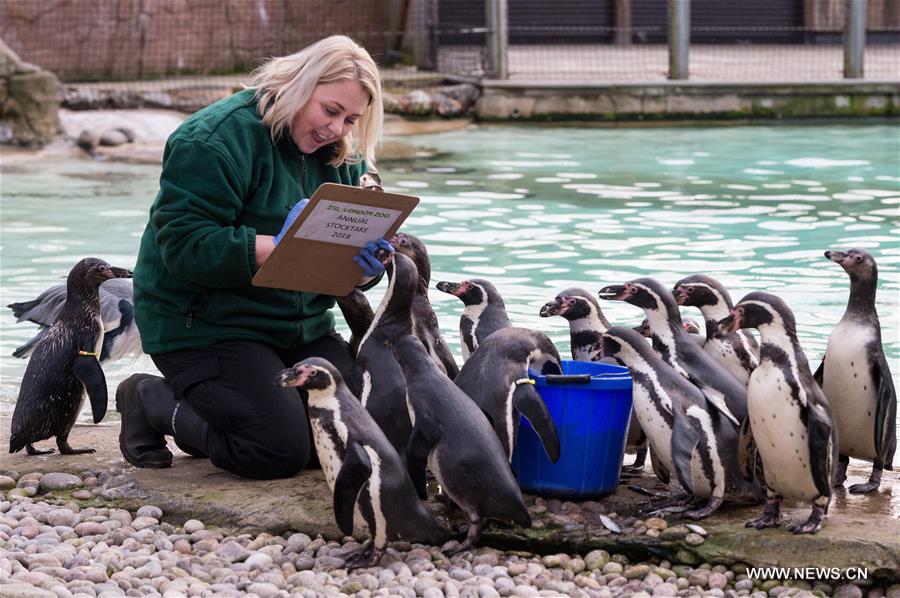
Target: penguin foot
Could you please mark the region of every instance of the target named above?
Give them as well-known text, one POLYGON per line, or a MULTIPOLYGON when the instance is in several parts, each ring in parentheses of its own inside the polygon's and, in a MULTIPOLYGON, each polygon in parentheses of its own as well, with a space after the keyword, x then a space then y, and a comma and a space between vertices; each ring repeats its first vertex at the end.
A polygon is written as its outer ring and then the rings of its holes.
POLYGON ((874 481, 870 479, 867 483, 857 484, 852 485, 848 488, 849 492, 855 494, 865 494, 869 493, 878 489, 880 485, 880 480, 874 481))
POLYGON ((68 455, 92 453, 96 452, 96 449, 92 448, 74 448, 67 444, 60 446, 60 454, 68 455))
POLYGON ((713 514, 723 503, 723 498, 711 498, 705 506, 694 510, 685 512, 684 517, 696 520, 703 519, 713 514))
POLYGON ((640 465, 636 464, 632 464, 630 465, 624 466, 621 468, 620 475, 625 476, 633 476, 641 474, 643 471, 643 464, 640 465))
POLYGON ((825 514, 825 508, 814 505, 812 511, 808 519, 805 523, 801 524, 794 522, 790 523, 786 527, 795 534, 816 534, 821 528, 825 514))
POLYGON ((780 508, 781 499, 768 499, 763 509, 763 514, 758 518, 748 521, 744 527, 752 527, 757 529, 761 529, 771 527, 779 527, 781 523, 780 508))
POLYGON ((360 568, 376 567, 384 555, 385 549, 374 549, 374 543, 368 546, 344 556, 345 566, 348 571, 360 568))
POLYGON ((472 549, 479 539, 485 525, 486 519, 479 519, 478 521, 472 522, 470 520, 465 540, 459 544, 456 548, 444 553, 449 557, 463 551, 472 549))
POLYGON ((39 449, 35 448, 32 444, 26 444, 26 450, 27 454, 32 456, 39 455, 50 454, 55 452, 53 448, 43 449, 39 449))
POLYGON ((687 509, 693 498, 691 494, 682 493, 661 501, 647 503, 641 510, 643 512, 651 511, 664 513, 667 512, 680 512, 687 509), (686 508, 679 510, 670 510, 673 508, 681 507, 683 506, 686 508))
POLYGON ((835 468, 832 481, 832 485, 835 489, 843 486, 847 478, 846 472, 849 464, 849 457, 844 455, 839 455, 838 463, 835 468))

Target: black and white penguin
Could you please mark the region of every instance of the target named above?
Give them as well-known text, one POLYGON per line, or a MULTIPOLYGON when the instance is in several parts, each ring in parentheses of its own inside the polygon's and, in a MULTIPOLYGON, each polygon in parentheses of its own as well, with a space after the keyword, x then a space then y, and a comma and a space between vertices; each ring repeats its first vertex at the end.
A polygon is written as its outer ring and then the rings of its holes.
POLYGON ((511 326, 502 297, 492 283, 482 279, 470 279, 457 283, 442 281, 436 284, 437 289, 457 297, 464 303, 465 307, 460 319, 460 331, 461 348, 464 362, 489 335, 498 330, 511 326))
POLYGON ((90 400, 94 423, 99 423, 106 413, 108 398, 105 377, 98 360, 103 345, 104 335, 98 288, 103 281, 116 277, 127 278, 133 276, 129 270, 113 267, 99 258, 84 258, 73 267, 67 278, 67 296, 56 320, 37 343, 26 368, 11 423, 10 453, 15 453, 24 447, 29 455, 46 454, 53 449, 38 450, 33 446, 35 442, 55 436, 60 453, 67 454, 94 452, 93 448, 75 449, 68 444, 68 436, 79 415, 86 392, 90 400))
POLYGON ((418 283, 418 275, 413 261, 405 255, 379 249, 375 254, 384 263, 389 281, 385 294, 375 313, 371 326, 361 341, 354 370, 356 380, 348 387, 360 389, 360 401, 376 421, 399 454, 403 457, 412 427, 406 403, 406 386, 404 376, 390 345, 393 339, 412 333, 411 307, 418 283))
MULTIPOLYGON (((682 318, 682 326, 687 333, 694 335, 701 335, 701 329, 699 323, 695 320, 691 318, 682 318)), ((632 328, 634 330, 646 338, 652 338, 652 333, 650 329, 649 320, 645 317, 639 325, 632 328)))
POLYGON ((428 298, 428 291, 431 275, 431 265, 427 250, 423 242, 413 235, 406 233, 397 233, 390 240, 396 251, 404 254, 412 259, 416 266, 419 276, 419 283, 412 305, 412 312, 413 332, 422 342, 438 366, 453 380, 459 372, 459 368, 449 347, 441 334, 438 319, 428 298))
POLYGON ((836 423, 840 445, 840 455, 834 482, 839 487, 845 480, 849 456, 874 462, 868 483, 852 485, 848 490, 852 493, 870 493, 879 487, 883 469, 891 470, 897 442, 896 431, 897 398, 888 363, 883 350, 880 325, 875 303, 878 274, 875 259, 866 251, 859 248, 846 251, 825 251, 825 257, 841 266, 850 277, 851 284, 849 300, 844 314, 829 338, 825 356, 815 375, 827 398, 836 423))
POLYGON ((728 334, 742 328, 757 328, 761 336, 760 363, 751 375, 748 386, 748 417, 741 429, 740 449, 743 472, 748 476, 754 472, 758 454, 761 460, 767 495, 767 503, 761 516, 747 523, 748 527, 763 528, 780 526, 780 505, 783 498, 813 503, 812 511, 806 523, 787 526, 795 533, 815 533, 820 529, 830 501, 833 467, 837 457, 837 432, 827 400, 812 375, 806 358, 798 343, 794 315, 781 299, 769 293, 755 292, 745 296, 718 325, 722 334, 728 334))
MULTIPOLYGON (((589 291, 581 288, 569 288, 558 293, 554 299, 544 304, 538 313, 542 317, 560 316, 567 320, 570 328, 570 340, 572 359, 576 361, 590 362, 603 360, 601 349, 602 335, 610 328, 610 324, 597 301, 589 291)), ((648 448, 646 436, 643 432, 633 412, 630 418, 626 443, 626 453, 635 453, 635 461, 623 470, 627 472, 641 471, 645 463, 648 448)))
POLYGON ((425 478, 426 464, 447 494, 468 516, 469 524, 466 538, 458 548, 458 552, 473 547, 490 518, 512 521, 523 527, 530 527, 531 520, 505 452, 488 419, 471 398, 449 380, 431 360, 421 342, 412 334, 395 341, 393 348, 403 370, 408 390, 407 399, 413 422, 413 429, 407 452, 407 462, 410 475, 421 499, 426 497, 425 478))
POLYGON ((741 382, 746 385, 752 372, 759 363, 759 351, 758 342, 749 330, 741 330, 734 334, 723 337, 717 336, 718 322, 728 316, 733 305, 730 295, 720 282, 706 275, 696 274, 679 280, 672 291, 678 305, 690 306, 699 308, 705 320, 705 337, 704 350, 741 382))
POLYGON ((316 448, 327 483, 333 494, 333 505, 336 522, 344 535, 352 535, 355 511, 366 522, 372 539, 370 547, 346 559, 348 569, 374 566, 379 563, 390 541, 423 542, 440 546, 449 539, 449 535, 431 515, 418 497, 403 461, 369 413, 347 387, 338 371, 326 359, 309 358, 279 373, 276 378, 276 385, 304 389, 308 394, 308 412, 316 448))
MULTIPOLYGON (((102 283, 99 290, 100 310, 105 332, 103 346, 100 353, 100 361, 115 360, 128 355, 142 355, 140 336, 133 315, 133 285, 130 279, 114 278, 102 283)), ((37 343, 47 332, 51 325, 55 322, 65 303, 67 295, 67 285, 63 283, 48 288, 36 298, 29 301, 12 303, 7 306, 12 310, 17 322, 29 321, 40 326, 38 333, 28 341, 13 352, 13 357, 24 358, 29 357, 37 343)))
POLYGON ((699 338, 688 333, 683 327, 679 310, 672 293, 653 278, 639 278, 621 285, 612 285, 602 288, 598 295, 604 299, 625 301, 643 309, 648 320, 651 333, 652 346, 668 364, 698 387, 712 404, 738 425, 746 415, 746 388, 724 368, 703 351, 699 338))
POLYGON ((370 327, 374 318, 374 312, 364 292, 357 288, 344 297, 336 297, 336 302, 351 333, 349 343, 354 354, 358 352, 361 341, 370 327))
POLYGON ((558 461, 560 448, 557 430, 544 402, 534 387, 534 381, 529 378, 529 370, 545 375, 562 373, 560 358, 556 348, 548 337, 540 332, 524 328, 510 327, 498 331, 486 339, 465 363, 454 383, 473 400, 488 416, 509 460, 511 460, 518 437, 520 414, 526 417, 539 436, 549 459, 554 463, 558 461))
POLYGON ((604 355, 614 358, 630 370, 634 384, 633 395, 635 413, 650 442, 656 464, 667 469, 667 478, 677 482, 685 492, 669 503, 674 505, 687 503, 694 498, 709 499, 701 508, 684 513, 687 517, 698 519, 708 517, 720 507, 726 497, 740 499, 761 499, 761 489, 755 484, 747 482, 741 478, 737 453, 739 426, 709 403, 701 391, 661 358, 635 330, 623 327, 613 327, 604 334, 601 347, 604 355))

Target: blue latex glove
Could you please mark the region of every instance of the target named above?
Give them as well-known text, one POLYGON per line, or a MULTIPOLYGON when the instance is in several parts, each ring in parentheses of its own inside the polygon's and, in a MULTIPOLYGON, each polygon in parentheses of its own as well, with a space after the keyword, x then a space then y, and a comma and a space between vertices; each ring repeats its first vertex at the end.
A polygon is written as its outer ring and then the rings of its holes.
POLYGON ((291 226, 298 217, 310 200, 307 198, 303 198, 294 205, 288 214, 281 230, 273 239, 275 246, 280 242, 291 226))
POLYGON ((361 248, 359 255, 353 258, 362 268, 365 276, 369 278, 373 278, 384 272, 384 266, 381 262, 375 255, 375 251, 380 248, 385 249, 393 253, 394 249, 392 245, 382 237, 376 241, 369 241, 365 247, 361 248))

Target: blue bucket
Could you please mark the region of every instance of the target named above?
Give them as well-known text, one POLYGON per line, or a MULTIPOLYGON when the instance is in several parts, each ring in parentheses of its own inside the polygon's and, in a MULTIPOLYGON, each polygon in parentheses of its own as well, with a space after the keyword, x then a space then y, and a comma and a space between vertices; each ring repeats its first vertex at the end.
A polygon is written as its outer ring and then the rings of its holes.
POLYGON ((539 438, 526 419, 522 418, 512 463, 523 491, 544 496, 569 497, 574 498, 600 495, 612 492, 617 487, 624 454, 626 435, 632 407, 632 379, 626 367, 592 362, 562 361, 563 375, 534 375, 535 386, 545 403, 558 431, 560 446, 560 460, 554 465, 547 457, 539 438))

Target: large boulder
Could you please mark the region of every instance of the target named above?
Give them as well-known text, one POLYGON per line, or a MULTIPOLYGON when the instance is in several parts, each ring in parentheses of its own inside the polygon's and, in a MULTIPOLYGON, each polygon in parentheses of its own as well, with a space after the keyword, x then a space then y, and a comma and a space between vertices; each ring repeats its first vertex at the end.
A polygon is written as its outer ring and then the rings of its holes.
POLYGON ((39 146, 49 142, 61 132, 58 112, 60 101, 60 82, 54 74, 24 61, 0 39, 0 143, 33 146, 39 146))

